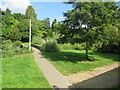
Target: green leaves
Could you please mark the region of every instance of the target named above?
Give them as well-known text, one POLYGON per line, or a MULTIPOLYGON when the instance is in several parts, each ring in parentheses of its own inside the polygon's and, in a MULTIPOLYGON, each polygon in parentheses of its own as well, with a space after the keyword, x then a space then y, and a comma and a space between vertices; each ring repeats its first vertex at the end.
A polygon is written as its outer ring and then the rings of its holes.
POLYGON ((28 6, 28 9, 27 7, 25 15, 26 19, 29 19, 31 17, 36 18, 36 14, 34 8, 32 6, 28 6))

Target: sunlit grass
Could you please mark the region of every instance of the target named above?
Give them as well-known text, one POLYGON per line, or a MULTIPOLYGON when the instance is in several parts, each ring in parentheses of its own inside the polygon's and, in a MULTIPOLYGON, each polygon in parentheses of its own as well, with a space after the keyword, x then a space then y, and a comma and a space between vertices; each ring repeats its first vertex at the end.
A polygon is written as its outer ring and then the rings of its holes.
POLYGON ((14 57, 10 58, 2 59, 2 87, 5 88, 49 88, 51 87, 47 81, 44 77, 42 73, 39 69, 34 61, 34 56, 33 58, 32 54, 26 54, 28 55, 23 55, 18 57, 14 57))
POLYGON ((118 58, 118 55, 113 54, 109 54, 105 53, 104 54, 100 53, 92 52, 94 51, 89 51, 89 54, 90 60, 85 60, 85 50, 79 51, 81 50, 62 50, 61 52, 49 53, 44 53, 45 57, 56 67, 59 71, 65 75, 67 75, 83 71, 90 70, 95 69, 93 68, 99 67, 110 64, 117 62, 118 58))

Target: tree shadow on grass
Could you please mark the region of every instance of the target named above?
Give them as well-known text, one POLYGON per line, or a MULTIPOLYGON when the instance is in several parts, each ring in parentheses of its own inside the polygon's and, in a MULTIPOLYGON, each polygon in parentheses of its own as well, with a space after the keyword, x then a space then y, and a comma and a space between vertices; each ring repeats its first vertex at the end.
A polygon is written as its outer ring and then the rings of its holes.
POLYGON ((108 53, 102 53, 91 51, 93 52, 89 52, 89 55, 94 55, 107 59, 111 59, 115 61, 120 62, 120 55, 116 54, 108 53))
POLYGON ((61 52, 49 53, 43 53, 47 59, 49 59, 53 61, 62 61, 75 63, 84 61, 97 61, 97 59, 95 59, 95 58, 90 56, 89 59, 90 60, 86 60, 85 57, 85 53, 79 53, 73 52, 69 52, 59 51, 61 52))

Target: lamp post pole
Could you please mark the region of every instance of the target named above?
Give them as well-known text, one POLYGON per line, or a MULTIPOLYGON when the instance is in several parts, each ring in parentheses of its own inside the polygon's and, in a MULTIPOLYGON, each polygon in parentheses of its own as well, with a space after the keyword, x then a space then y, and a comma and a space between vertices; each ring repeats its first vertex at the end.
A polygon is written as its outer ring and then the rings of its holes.
POLYGON ((31 19, 34 17, 30 17, 30 22, 29 33, 29 49, 31 52, 31 19))

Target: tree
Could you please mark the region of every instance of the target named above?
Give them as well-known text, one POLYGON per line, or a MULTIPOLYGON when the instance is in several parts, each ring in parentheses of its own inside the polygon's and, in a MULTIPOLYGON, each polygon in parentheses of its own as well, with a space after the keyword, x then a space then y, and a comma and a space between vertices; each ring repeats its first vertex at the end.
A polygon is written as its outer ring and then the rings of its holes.
POLYGON ((2 25, 1 28, 2 26, 2 38, 3 40, 6 39, 4 40, 10 39, 10 35, 14 28, 17 27, 17 26, 19 22, 19 21, 16 20, 12 15, 10 10, 8 9, 6 9, 5 13, 2 17, 2 23, 1 21, 2 25))
POLYGON ((46 29, 44 23, 44 21, 42 20, 38 20, 38 22, 37 27, 38 25, 37 34, 36 35, 43 38, 45 37, 43 36, 47 34, 46 29))
POLYGON ((25 16, 24 16, 20 14, 14 14, 14 17, 19 16, 21 17, 16 19, 20 20, 20 22, 18 26, 19 29, 22 34, 22 39, 20 39, 24 42, 30 41, 29 40, 29 25, 30 19, 29 21, 30 17, 33 17, 31 24, 32 30, 32 36, 33 36, 37 35, 38 29, 38 22, 34 8, 32 6, 28 6, 27 10, 26 8, 25 16))
POLYGON ((35 19, 36 18, 36 14, 34 8, 32 6, 28 6, 28 8, 26 10, 25 14, 26 20, 27 18, 30 19, 28 18, 33 17, 35 19))
POLYGON ((103 2, 105 3, 99 2, 71 2, 73 3, 69 3, 73 5, 73 10, 69 11, 66 13, 64 13, 64 15, 66 18, 64 22, 65 23, 67 24, 68 31, 64 33, 68 33, 66 34, 68 35, 64 34, 64 37, 70 38, 68 39, 74 43, 76 42, 81 43, 81 39, 84 42, 86 42, 86 59, 88 59, 88 51, 89 47, 93 45, 93 43, 94 43, 100 39, 102 39, 101 37, 104 32, 105 29, 102 27, 107 26, 105 25, 109 23, 113 26, 116 21, 116 19, 120 16, 118 16, 119 14, 118 7, 115 2, 103 2))
POLYGON ((20 33, 18 28, 16 28, 11 32, 11 33, 10 37, 11 35, 10 39, 13 41, 20 41, 21 39, 22 34, 20 33))
POLYGON ((44 36, 47 37, 47 36, 51 36, 50 24, 50 20, 51 19, 47 18, 43 20, 44 25, 46 33, 44 36))
POLYGON ((20 13, 14 13, 13 16, 16 20, 21 21, 26 17, 22 14, 20 13))
POLYGON ((57 25, 57 20, 55 18, 52 23, 52 28, 51 26, 52 30, 53 32, 55 28, 56 23, 57 25))
POLYGON ((11 10, 8 8, 7 7, 5 15, 6 14, 7 15, 11 15, 11 10))

